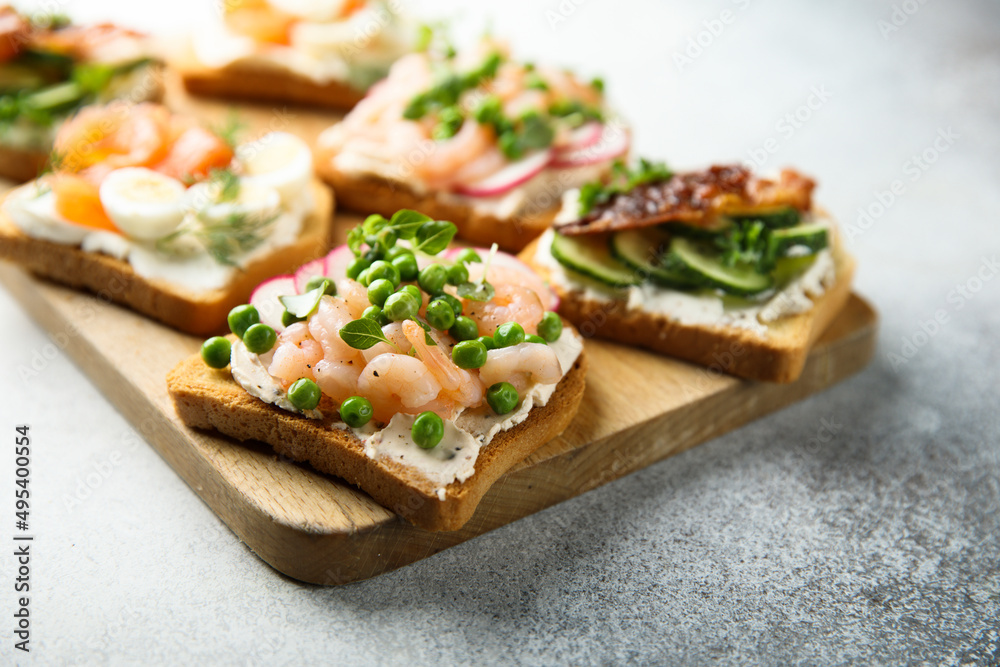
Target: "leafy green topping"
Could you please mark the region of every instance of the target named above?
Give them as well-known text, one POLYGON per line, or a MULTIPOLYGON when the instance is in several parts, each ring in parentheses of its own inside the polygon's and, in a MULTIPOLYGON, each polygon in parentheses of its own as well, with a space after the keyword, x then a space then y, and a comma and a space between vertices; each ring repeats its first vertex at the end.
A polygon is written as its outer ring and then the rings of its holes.
POLYGON ((662 162, 654 162, 644 159, 640 159, 639 164, 631 170, 626 167, 622 161, 616 161, 613 166, 611 179, 607 185, 598 181, 585 184, 580 190, 578 215, 582 218, 588 215, 595 206, 606 204, 615 195, 629 192, 638 186, 646 183, 669 180, 673 176, 673 172, 662 162))
POLYGON ((404 118, 411 120, 419 120, 434 110, 456 106, 462 93, 475 88, 486 81, 494 77, 503 59, 499 53, 494 52, 488 56, 480 66, 464 74, 452 72, 444 74, 432 88, 417 95, 411 99, 403 113, 404 118))
POLYGON ((578 100, 570 100, 566 99, 557 101, 551 104, 548 111, 551 116, 562 119, 571 127, 579 127, 591 120, 602 122, 605 120, 603 112, 598 108, 585 105, 578 100))
POLYGON ((156 242, 156 248, 165 253, 184 253, 184 247, 182 242, 183 238, 191 238, 203 246, 210 256, 218 263, 227 266, 237 266, 235 259, 237 255, 251 251, 263 242, 271 225, 278 216, 244 215, 234 213, 221 220, 214 220, 202 214, 196 216, 197 224, 183 226, 173 233, 156 242))
POLYGON ((421 225, 415 234, 413 249, 431 255, 435 255, 445 250, 457 231, 456 226, 450 222, 430 220, 421 225))
POLYGON ((746 265, 753 266, 758 273, 767 274, 774 268, 775 257, 770 251, 769 234, 766 226, 759 220, 736 221, 727 232, 715 236, 715 245, 720 249, 722 263, 726 266, 746 265))
POLYGON ((300 320, 308 318, 313 313, 317 310, 322 298, 326 292, 326 285, 321 285, 313 290, 300 294, 279 297, 279 300, 288 312, 300 320))
POLYGON ((366 350, 381 342, 396 346, 385 335, 378 323, 372 318, 362 318, 347 323, 340 330, 339 335, 346 344, 355 349, 366 350))
POLYGON ((451 106, 442 110, 439 117, 439 121, 431 133, 434 140, 446 140, 456 135, 464 122, 464 117, 459 106, 451 106))
POLYGON ((245 130, 245 125, 236 111, 231 110, 224 121, 216 126, 210 127, 210 131, 225 142, 231 149, 235 148, 239 142, 239 135, 245 130))
POLYGON ((526 77, 526 87, 529 89, 545 91, 549 91, 549 85, 536 71, 530 70, 526 77))
POLYGON ((498 250, 498 246, 495 242, 491 247, 490 252, 484 264, 483 274, 480 280, 476 282, 466 282, 458 286, 457 292, 460 297, 471 300, 482 302, 486 302, 492 300, 495 295, 495 289, 487 280, 490 265, 498 250))
POLYGON ((240 193, 240 182, 239 177, 233 170, 226 168, 222 169, 218 168, 214 168, 210 170, 208 182, 215 188, 217 188, 217 202, 231 202, 236 200, 240 193))

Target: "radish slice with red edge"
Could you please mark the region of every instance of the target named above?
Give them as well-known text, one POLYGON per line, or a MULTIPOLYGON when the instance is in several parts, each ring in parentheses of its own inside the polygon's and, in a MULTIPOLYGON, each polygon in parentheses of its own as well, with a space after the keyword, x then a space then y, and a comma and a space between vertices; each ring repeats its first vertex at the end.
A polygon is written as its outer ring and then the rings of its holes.
POLYGON ((270 279, 258 285, 251 295, 249 303, 257 309, 261 322, 270 326, 279 333, 285 328, 282 324, 282 316, 285 309, 278 297, 297 294, 295 277, 291 275, 281 275, 270 279))
POLYGON ((586 147, 568 151, 560 151, 554 155, 551 166, 562 168, 587 166, 612 160, 626 154, 630 146, 630 138, 628 130, 621 125, 615 126, 604 125, 599 139, 586 147))
POLYGON ((342 245, 331 251, 325 258, 325 266, 324 275, 331 278, 335 281, 342 279, 346 276, 347 268, 355 259, 354 254, 347 245, 342 245))
POLYGON ((326 258, 322 257, 302 265, 296 272, 294 276, 296 289, 297 293, 302 293, 306 291, 306 285, 309 280, 316 276, 325 276, 326 258))
POLYGON ((558 154, 579 149, 587 148, 597 142, 602 136, 604 125, 598 122, 589 122, 574 130, 573 130, 566 145, 558 147, 556 150, 558 154))
MULTIPOLYGON (((490 278, 499 282, 513 282, 534 291, 546 309, 556 311, 559 305, 558 296, 549 288, 541 277, 530 267, 515 256, 498 250, 490 264, 490 278), (512 276, 510 272, 517 272, 517 276, 512 276)), ((466 265, 469 271, 471 282, 482 278, 484 265, 480 263, 471 263, 466 265)), ((448 261, 453 261, 464 248, 454 248, 449 250, 442 256, 448 261)), ((490 253, 488 248, 473 248, 484 261, 490 253)))
POLYGON ((459 187, 458 193, 475 197, 490 197, 500 195, 526 182, 538 174, 551 162, 553 152, 550 148, 532 154, 508 165, 490 176, 477 182, 459 187))

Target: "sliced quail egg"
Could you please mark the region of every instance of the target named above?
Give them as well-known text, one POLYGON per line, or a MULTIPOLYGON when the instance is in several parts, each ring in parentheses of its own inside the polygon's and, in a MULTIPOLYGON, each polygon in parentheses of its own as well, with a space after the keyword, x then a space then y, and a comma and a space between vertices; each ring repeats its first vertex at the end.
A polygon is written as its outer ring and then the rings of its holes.
POLYGON ((109 173, 100 186, 99 197, 105 211, 116 227, 130 237, 141 240, 157 240, 175 231, 182 221, 185 213, 186 187, 178 180, 143 167, 129 167, 115 170, 109 173))
POLYGON ((258 185, 274 188, 279 194, 284 205, 290 206, 300 197, 308 186, 313 173, 312 164, 312 155, 308 145, 301 139, 287 132, 272 132, 255 141, 240 145, 237 149, 237 158, 242 166, 242 174, 241 181, 245 186, 258 185))

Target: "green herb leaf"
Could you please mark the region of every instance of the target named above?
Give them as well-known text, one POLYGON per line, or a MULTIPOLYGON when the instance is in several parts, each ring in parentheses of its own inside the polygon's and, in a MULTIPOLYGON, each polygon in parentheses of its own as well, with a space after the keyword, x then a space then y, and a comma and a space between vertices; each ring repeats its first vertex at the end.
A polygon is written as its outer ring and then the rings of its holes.
POLYGON ((639 164, 631 170, 627 168, 623 162, 617 160, 612 167, 612 176, 610 182, 606 184, 599 182, 590 182, 580 188, 578 215, 582 218, 588 215, 596 206, 605 204, 615 195, 629 192, 639 185, 669 180, 673 176, 673 172, 662 162, 654 162, 644 159, 640 159, 639 164))
POLYGON ((435 255, 445 250, 458 230, 452 222, 430 220, 422 224, 417 230, 414 237, 415 241, 414 250, 428 254, 435 255))
POLYGON ((285 296, 280 296, 279 300, 288 312, 300 319, 306 319, 317 310, 322 298, 325 293, 325 286, 322 285, 310 291, 301 294, 285 296))
POLYGON ((419 230, 424 224, 432 221, 433 219, 426 215, 414 210, 406 209, 401 209, 394 214, 389 222, 389 227, 402 239, 409 240, 414 238, 419 230))
POLYGON ((373 235, 377 233, 389 225, 391 223, 385 217, 379 214, 373 214, 368 216, 362 224, 361 228, 366 236, 373 235))
POLYGON ((225 120, 221 124, 209 128, 211 132, 220 138, 231 148, 235 148, 239 142, 238 138, 241 133, 245 129, 245 125, 236 111, 230 111, 225 120))
POLYGON ((459 297, 475 301, 484 302, 490 301, 495 295, 495 289, 489 282, 482 281, 478 282, 467 282, 462 284, 457 287, 457 293, 459 297))
POLYGON ((240 193, 240 182, 239 177, 235 172, 228 168, 224 169, 212 168, 209 174, 209 181, 213 186, 218 188, 218 202, 228 202, 235 201, 238 197, 240 193))
POLYGON ((386 337, 381 328, 375 320, 368 318, 363 318, 346 323, 340 330, 340 336, 344 342, 354 349, 366 350, 381 342, 392 344, 386 337))
POLYGON ((357 226, 348 231, 347 245, 356 257, 360 257, 361 253, 361 247, 365 240, 365 234, 361 226, 357 226))
POLYGON ((437 342, 430 336, 431 328, 428 324, 420 320, 414 320, 425 332, 425 343, 429 346, 437 346, 437 342))

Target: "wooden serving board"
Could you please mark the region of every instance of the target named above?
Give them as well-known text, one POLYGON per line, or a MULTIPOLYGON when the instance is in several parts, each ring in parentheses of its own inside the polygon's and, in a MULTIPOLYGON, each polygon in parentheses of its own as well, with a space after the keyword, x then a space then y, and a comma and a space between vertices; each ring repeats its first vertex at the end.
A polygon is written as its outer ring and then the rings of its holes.
POLYGON ((180 422, 167 395, 165 376, 175 364, 198 350, 201 340, 178 333, 97 298, 43 282, 10 265, 0 264, 0 281, 92 379, 94 383, 218 515, 267 563, 290 577, 317 584, 344 584, 395 569, 623 476, 724 433, 839 382, 864 367, 874 352, 878 316, 864 300, 853 295, 839 318, 813 349, 801 378, 789 385, 758 384, 736 379, 653 354, 597 340, 586 341, 590 364, 586 391, 580 411, 565 433, 504 475, 485 496, 473 518, 459 532, 435 533, 415 528, 344 482, 275 456, 269 447, 243 444, 219 436, 191 430, 180 422))

